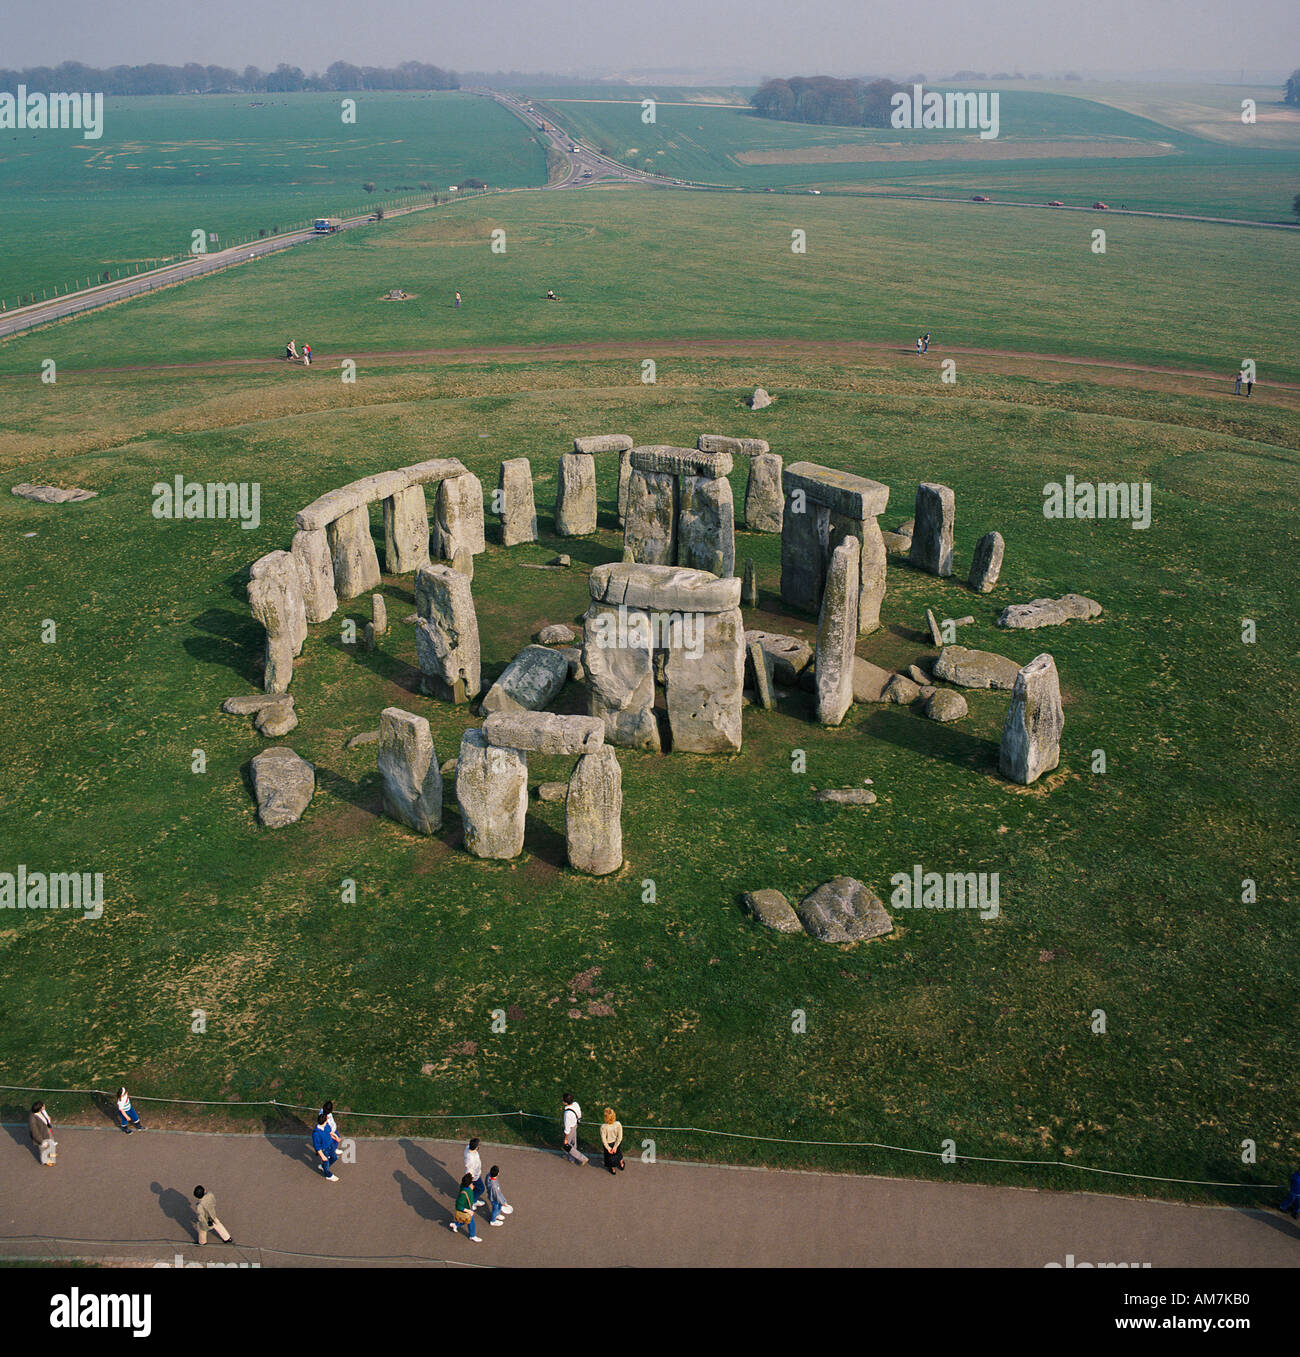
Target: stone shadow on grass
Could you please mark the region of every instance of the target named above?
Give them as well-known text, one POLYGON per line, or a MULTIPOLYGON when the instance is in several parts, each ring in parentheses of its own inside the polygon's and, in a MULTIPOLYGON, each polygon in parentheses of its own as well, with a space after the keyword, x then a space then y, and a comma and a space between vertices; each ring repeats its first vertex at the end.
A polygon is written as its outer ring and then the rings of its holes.
POLYGON ((957 723, 937 723, 923 716, 917 703, 914 709, 896 707, 892 710, 873 712, 864 724, 866 733, 873 739, 885 741, 899 748, 928 759, 938 759, 951 764, 995 776, 998 771, 999 746, 997 742, 962 731, 957 723))
POLYGON ((263 673, 264 632, 251 618, 219 609, 210 609, 191 620, 190 625, 205 635, 186 636, 182 643, 185 652, 200 663, 223 665, 232 669, 254 686, 260 686, 263 673))
POLYGON ((357 782, 322 764, 315 763, 316 796, 324 792, 371 814, 377 819, 382 817, 382 799, 377 770, 357 782))

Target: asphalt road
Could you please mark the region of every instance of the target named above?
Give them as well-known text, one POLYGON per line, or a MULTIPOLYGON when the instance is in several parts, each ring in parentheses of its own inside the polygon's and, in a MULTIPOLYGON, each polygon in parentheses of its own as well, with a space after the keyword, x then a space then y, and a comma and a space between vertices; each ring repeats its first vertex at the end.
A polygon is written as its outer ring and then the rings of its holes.
MULTIPOLYGON (((6 1125, 0 1139, 0 1256, 34 1258, 109 1257, 170 1264, 177 1258, 265 1266, 464 1265, 530 1267, 1042 1267, 1087 1265, 1238 1268, 1300 1266, 1300 1226, 1274 1209, 1277 1193, 1243 1192, 1242 1209, 1176 1204, 1101 1195, 872 1177, 747 1169, 667 1161, 641 1163, 638 1140, 628 1141, 626 1171, 612 1177, 600 1167, 599 1148, 582 1141, 592 1162, 579 1169, 557 1152, 483 1143, 483 1164, 500 1164, 502 1189, 516 1211, 493 1229, 479 1212, 480 1245, 447 1228, 463 1165, 460 1142, 357 1138, 354 1162, 337 1166, 338 1183, 327 1182, 312 1167, 305 1122, 299 1135, 222 1135, 152 1129, 127 1136, 107 1124, 92 1128, 57 1127, 58 1163, 43 1168, 29 1146, 26 1125, 6 1125), (200 1182, 216 1196, 218 1214, 236 1243, 196 1246, 191 1191, 200 1182)), ((340 1114, 340 1135, 354 1130, 340 1114)))

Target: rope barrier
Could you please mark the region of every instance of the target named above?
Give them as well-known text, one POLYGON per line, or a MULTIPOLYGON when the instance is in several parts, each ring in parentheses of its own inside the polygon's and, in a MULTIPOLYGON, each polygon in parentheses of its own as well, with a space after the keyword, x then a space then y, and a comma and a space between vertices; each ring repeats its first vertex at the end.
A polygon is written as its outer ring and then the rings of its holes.
MULTIPOLYGON (((869 1149, 943 1159, 946 1152, 870 1141, 830 1141, 761 1135, 709 1128, 626 1124, 625 1131, 706 1136, 776 1144, 844 1150, 869 1149)), ((1168 1184, 1276 1192, 1283 1184, 1257 1184, 1172 1177, 1104 1168, 1063 1160, 1040 1160, 966 1154, 956 1154, 952 1162, 961 1161, 1039 1168, 1061 1168, 1097 1175, 1168 1184)), ((449 1120, 462 1122, 515 1117, 557 1123, 560 1118, 518 1110, 514 1111, 478 1112, 464 1114, 341 1112, 337 1115, 353 1118, 426 1121, 449 1120)), ((318 1111, 314 1105, 285 1103, 275 1099, 237 1102, 142 1096, 132 1101, 229 1108, 274 1107, 294 1111, 318 1111)), ((115 1099, 115 1095, 103 1090, 0 1085, 0 1091, 67 1094, 115 1099)))

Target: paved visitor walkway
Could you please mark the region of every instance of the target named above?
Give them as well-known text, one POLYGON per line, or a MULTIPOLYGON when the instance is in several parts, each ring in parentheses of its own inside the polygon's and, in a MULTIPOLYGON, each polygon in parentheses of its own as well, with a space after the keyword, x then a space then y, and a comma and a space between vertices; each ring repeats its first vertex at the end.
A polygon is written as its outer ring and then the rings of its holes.
POLYGON ((314 1171, 304 1137, 148 1130, 127 1136, 113 1128, 59 1128, 59 1164, 43 1168, 29 1147, 26 1125, 5 1125, 0 1148, 0 1256, 37 1258, 88 1257, 172 1264, 175 1259, 270 1266, 336 1265, 609 1266, 1003 1266, 1042 1267, 1050 1262, 1195 1267, 1300 1267, 1300 1226, 1275 1211, 1272 1194, 1242 1192, 1251 1209, 1170 1204, 1101 1195, 664 1162, 648 1166, 630 1154, 626 1171, 612 1178, 600 1168, 598 1152, 586 1168, 571 1166, 557 1152, 484 1143, 483 1162, 500 1164, 502 1186, 516 1212, 492 1229, 480 1210, 480 1245, 447 1229, 462 1169, 462 1144, 424 1139, 357 1139, 355 1163, 339 1165, 340 1183, 329 1183, 314 1171), (211 1191, 236 1245, 194 1243, 191 1189, 200 1182, 211 1191))

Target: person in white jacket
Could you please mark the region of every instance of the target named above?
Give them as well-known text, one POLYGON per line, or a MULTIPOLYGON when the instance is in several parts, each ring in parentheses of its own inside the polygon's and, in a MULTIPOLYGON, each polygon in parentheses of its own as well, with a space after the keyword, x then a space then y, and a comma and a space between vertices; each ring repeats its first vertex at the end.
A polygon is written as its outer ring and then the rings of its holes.
POLYGON ((582 1117, 580 1105, 570 1094, 563 1095, 563 1119, 564 1147, 569 1161, 582 1167, 588 1163, 588 1159, 580 1150, 578 1144, 578 1128, 582 1117))
POLYGON ((482 1205, 485 1197, 485 1188, 483 1180, 483 1169, 479 1150, 480 1140, 476 1136, 469 1140, 464 1155, 465 1172, 471 1175, 473 1180, 474 1210, 482 1205))

